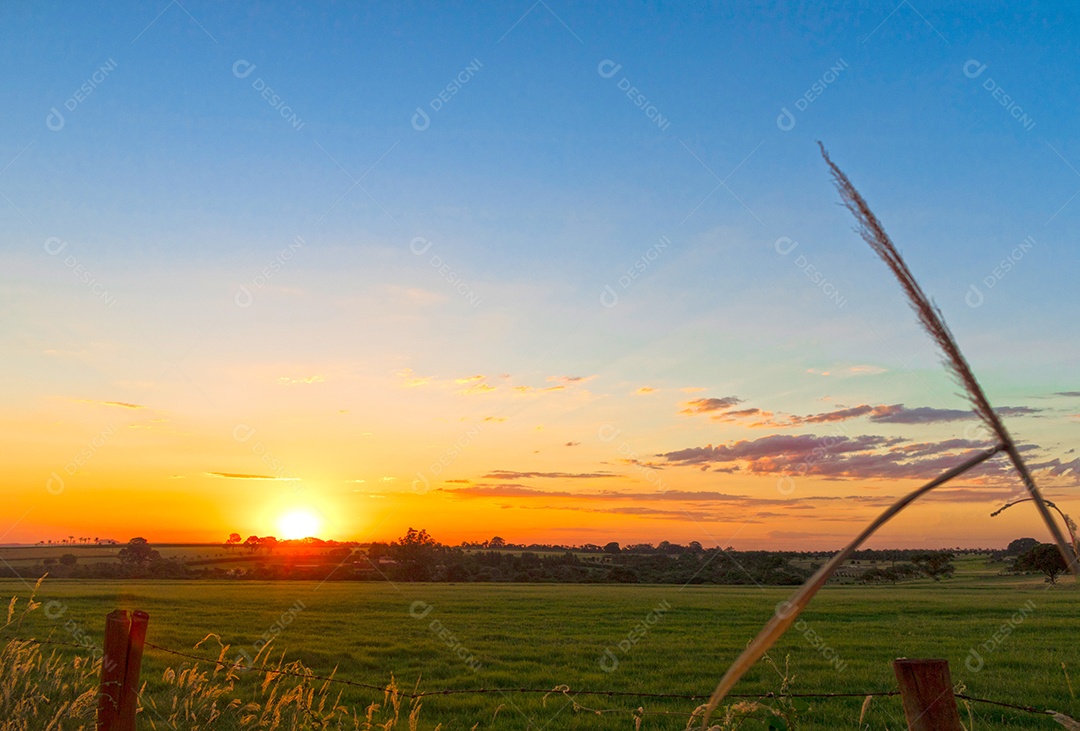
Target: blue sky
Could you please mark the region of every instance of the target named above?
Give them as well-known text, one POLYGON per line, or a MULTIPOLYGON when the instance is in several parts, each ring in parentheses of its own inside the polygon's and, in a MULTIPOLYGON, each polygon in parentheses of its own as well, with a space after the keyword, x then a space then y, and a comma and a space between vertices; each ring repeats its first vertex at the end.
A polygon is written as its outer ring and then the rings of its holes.
MULTIPOLYGON (((0 337, 11 356, 0 368, 11 388, 3 399, 26 421, 50 422, 49 397, 141 403, 153 394, 209 432, 254 411, 275 422, 278 396, 239 396, 227 375, 275 371, 275 378, 359 379, 325 396, 325 409, 395 411, 404 403, 375 397, 403 371, 450 380, 482 372, 540 384, 563 375, 590 379, 595 398, 561 414, 569 431, 590 431, 598 417, 634 424, 653 453, 692 439, 666 410, 642 410, 625 395, 639 388, 700 388, 800 414, 822 409, 819 399, 955 408, 961 403, 885 270, 853 232, 817 150, 819 139, 865 195, 942 309, 995 401, 1011 406, 1080 388, 1076 226, 1080 209, 1080 141, 1074 107, 1076 11, 1060 5, 857 3, 844 9, 782 6, 596 7, 543 1, 535 4, 292 7, 274 3, 242 8, 206 3, 6 6, 0 13, 0 99, 6 112, 0 136, 0 337), (302 243, 260 287, 258 278, 298 236, 302 243), (648 263, 625 288, 618 281, 644 256, 648 263), (239 287, 253 291, 253 305, 236 306, 239 287), (616 307, 601 304, 605 286, 619 294, 616 307), (416 109, 424 109, 430 126, 414 129, 416 109), (409 248, 419 237, 432 244, 420 255, 409 248), (862 365, 861 378, 834 377, 862 365)), ((1079 404, 1058 396, 1055 420, 1030 424, 1042 444, 1075 445, 1079 404)), ((463 419, 449 404, 433 420, 463 419)), ((317 410, 304 417, 330 431, 317 410)))

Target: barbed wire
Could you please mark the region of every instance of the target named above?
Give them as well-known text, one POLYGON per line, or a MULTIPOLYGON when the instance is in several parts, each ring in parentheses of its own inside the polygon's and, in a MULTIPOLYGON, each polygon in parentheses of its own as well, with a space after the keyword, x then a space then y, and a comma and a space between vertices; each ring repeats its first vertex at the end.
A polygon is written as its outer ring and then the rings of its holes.
MULTIPOLYGON (((410 700, 449 695, 522 694, 563 695, 571 699, 577 696, 670 700, 706 700, 710 694, 657 693, 607 690, 575 690, 566 685, 560 685, 553 688, 491 688, 447 689, 412 692, 396 689, 397 695, 410 700)), ((323 676, 310 672, 304 673, 286 668, 269 668, 262 666, 246 666, 239 662, 214 659, 146 642, 145 647, 164 653, 216 666, 258 672, 264 675, 283 675, 310 681, 320 681, 386 693, 388 685, 376 685, 329 676, 323 676)), ((815 699, 889 697, 900 695, 899 689, 887 691, 794 693, 729 694, 727 698, 754 699, 815 699)), ((1037 715, 1056 715, 1054 711, 977 697, 962 693, 953 693, 954 697, 963 700, 1002 707, 1037 715)), ((103 648, 92 645, 42 638, 21 638, 0 633, 0 639, 65 647, 102 654, 103 648)), ((590 713, 598 710, 582 708, 590 713)), ((659 712, 645 712, 652 715, 659 712)))

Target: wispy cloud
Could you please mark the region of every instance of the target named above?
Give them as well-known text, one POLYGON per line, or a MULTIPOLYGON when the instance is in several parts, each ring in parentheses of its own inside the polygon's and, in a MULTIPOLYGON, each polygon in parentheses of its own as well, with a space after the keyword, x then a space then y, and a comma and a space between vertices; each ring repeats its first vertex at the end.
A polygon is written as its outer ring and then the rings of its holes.
POLYGON ((89 399, 74 399, 78 402, 83 403, 115 407, 134 410, 146 409, 147 407, 143 405, 119 401, 105 401, 89 399))
POLYGON ((396 373, 398 378, 402 380, 402 386, 408 388, 418 387, 430 384, 434 378, 427 376, 419 376, 410 368, 406 368, 396 373))
MULTIPOLYGON (((753 440, 740 440, 714 446, 688 448, 658 455, 672 464, 706 469, 737 465, 742 472, 753 474, 801 475, 832 479, 921 479, 933 477, 952 467, 986 446, 980 442, 958 439, 912 444, 903 439, 870 435, 850 436, 836 435, 828 436, 806 435, 772 435, 753 440)), ((977 475, 1000 475, 1005 473, 1003 463, 988 462, 970 474, 977 475)))
POLYGON ((612 477, 614 473, 608 472, 576 473, 556 472, 494 470, 482 476, 487 479, 513 480, 543 478, 544 479, 591 479, 612 477))
POLYGON ((319 382, 322 382, 325 378, 321 375, 315 375, 311 376, 298 378, 284 377, 285 376, 277 378, 277 383, 284 385, 291 385, 304 384, 308 385, 319 382))
POLYGON ((742 402, 742 399, 734 396, 719 398, 700 398, 691 400, 684 403, 685 408, 680 413, 691 415, 726 410, 742 402))
MULTIPOLYGON (((896 424, 922 424, 943 423, 975 419, 975 414, 970 410, 924 407, 908 408, 904 404, 876 405, 863 404, 810 415, 778 414, 757 408, 734 409, 742 400, 731 397, 719 399, 697 399, 684 403, 686 407, 680 413, 692 415, 697 414, 708 414, 712 420, 723 422, 747 421, 750 428, 790 428, 812 425, 838 423, 864 417, 870 422, 896 424)), ((995 409, 1002 416, 1022 416, 1039 414, 1043 409, 1024 406, 1011 406, 995 409)))
POLYGON ((206 474, 211 477, 229 479, 260 480, 279 480, 286 481, 295 480, 299 478, 284 478, 271 475, 244 473, 214 472, 207 472, 206 474))

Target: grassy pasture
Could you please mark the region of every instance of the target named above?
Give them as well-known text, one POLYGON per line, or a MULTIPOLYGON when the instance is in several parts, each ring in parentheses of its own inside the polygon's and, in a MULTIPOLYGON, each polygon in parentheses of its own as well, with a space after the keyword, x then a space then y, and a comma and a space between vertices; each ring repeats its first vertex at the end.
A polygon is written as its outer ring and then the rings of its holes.
MULTIPOLYGON (((202 581, 45 582, 37 598, 52 610, 35 612, 18 634, 71 641, 73 632, 83 632, 100 646, 104 615, 113 608, 145 609, 151 616, 149 642, 187 652, 210 632, 226 643, 254 654, 254 645, 278 623, 274 647, 321 673, 381 686, 393 675, 404 689, 532 687, 708 694, 726 667, 790 590, 773 588, 586 585, 426 584, 202 581)), ((800 632, 790 631, 770 655, 780 662, 789 657, 793 692, 861 692, 895 688, 889 661, 896 657, 946 657, 955 677, 973 695, 1080 715, 1080 704, 1072 692, 1080 681, 1078 589, 1071 579, 1048 590, 1038 579, 999 576, 980 559, 962 562, 956 579, 940 583, 914 582, 892 587, 829 587, 813 602, 800 632), (1035 606, 1028 615, 988 651, 985 644, 1027 601, 1035 606), (839 669, 813 646, 825 642, 844 663, 839 669), (984 660, 975 673, 965 663, 974 647, 984 660)), ((578 714, 563 695, 490 695, 428 697, 421 714, 421 728, 468 729, 473 727, 507 729, 633 729, 630 713, 578 714)), ((577 702, 592 709, 643 709, 679 715, 645 715, 643 729, 682 729, 697 702, 581 696, 577 702)), ((800 728, 857 728, 861 699, 810 700, 811 709, 800 716, 800 728)), ((1051 720, 978 704, 973 710, 976 729, 1059 728, 1051 720)), ((903 729, 899 700, 875 699, 865 720, 870 728, 903 729)), ((744 694, 777 691, 781 678, 761 663, 736 689, 744 694)), ((187 661, 150 650, 142 671, 152 695, 160 686, 163 669, 187 661)), ((346 686, 343 700, 361 707, 382 694, 346 686)), ((2 596, 28 595, 19 581, 3 581, 2 596)), ((216 658, 218 645, 211 641, 194 654, 216 658)))

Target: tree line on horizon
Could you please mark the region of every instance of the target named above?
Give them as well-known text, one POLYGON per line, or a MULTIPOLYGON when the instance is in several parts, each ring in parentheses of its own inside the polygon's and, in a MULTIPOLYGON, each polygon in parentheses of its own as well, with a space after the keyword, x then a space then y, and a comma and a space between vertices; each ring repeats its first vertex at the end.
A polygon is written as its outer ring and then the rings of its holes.
MULTIPOLYGON (((222 566, 235 559, 200 559, 164 558, 145 538, 135 537, 122 547, 113 562, 80 563, 74 554, 66 554, 20 569, 5 565, 0 575, 34 579, 46 573, 58 578, 113 579, 136 578, 187 579, 328 580, 439 582, 648 583, 660 584, 796 585, 808 578, 820 565, 821 553, 786 551, 737 551, 732 548, 706 548, 696 541, 684 546, 666 542, 622 547, 613 542, 593 550, 546 547, 538 551, 509 544, 498 537, 479 543, 450 546, 436 541, 427 531, 410 528, 399 540, 365 545, 308 539, 288 541, 252 536, 243 542, 236 533, 223 545, 246 548, 252 554, 241 560, 252 565, 244 568, 222 566), (275 549, 284 547, 290 550, 274 555, 275 549)), ((955 552, 912 549, 865 549, 854 553, 848 577, 864 584, 895 583, 918 578, 944 579, 953 575, 955 552)), ((1051 584, 1065 568, 1058 554, 1033 538, 1023 538, 992 554, 990 559, 1009 562, 1011 571, 1044 574, 1051 584)))

